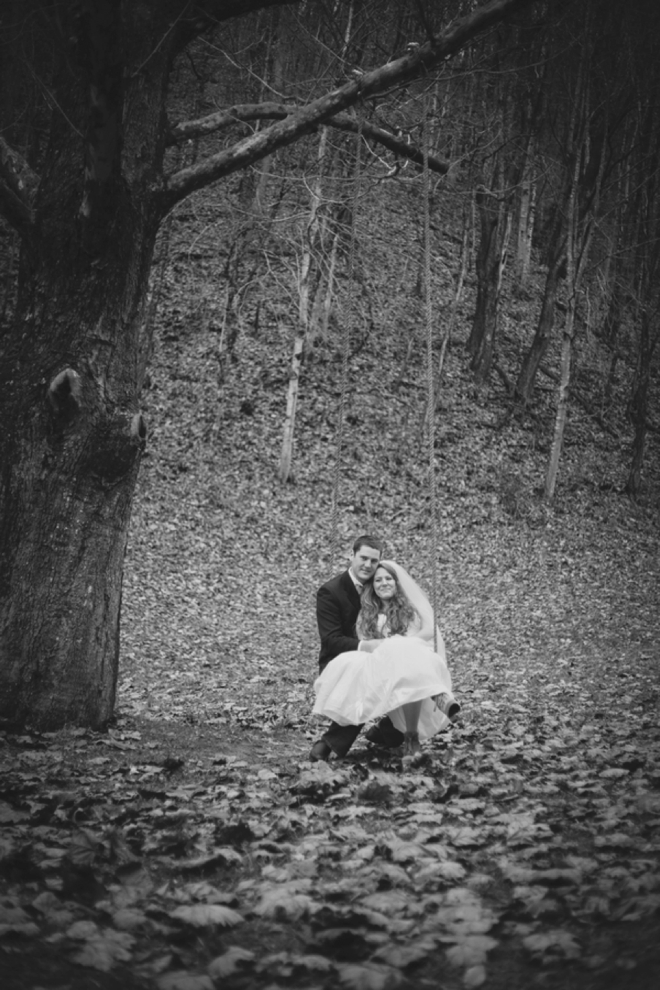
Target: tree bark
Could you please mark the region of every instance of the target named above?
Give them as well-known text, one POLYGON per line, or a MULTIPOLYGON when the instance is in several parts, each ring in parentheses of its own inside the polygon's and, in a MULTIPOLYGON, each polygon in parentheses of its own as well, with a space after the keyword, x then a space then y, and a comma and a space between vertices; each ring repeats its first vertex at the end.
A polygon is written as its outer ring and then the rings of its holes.
POLYGON ((554 497, 567 418, 570 393, 571 369, 573 348, 574 330, 574 304, 571 300, 562 341, 559 390, 554 432, 546 476, 544 495, 547 502, 551 502, 554 497))
POLYGON ((84 70, 64 53, 55 81, 54 97, 61 112, 54 117, 39 186, 27 202, 34 225, 24 240, 15 317, 3 337, 0 364, 0 464, 0 719, 44 729, 75 722, 100 727, 112 715, 117 674, 122 572, 132 498, 147 427, 139 411, 138 364, 143 307, 158 219, 148 192, 155 157, 145 164, 139 150, 146 144, 158 150, 163 86, 170 66, 166 48, 152 54, 149 74, 121 83, 116 56, 122 44, 133 45, 136 64, 150 53, 151 38, 128 41, 112 3, 90 7, 86 22, 64 21, 65 31, 76 38, 86 64, 84 70), (132 121, 119 142, 116 132, 123 102, 132 121))
POLYGON ((533 340, 523 360, 515 388, 516 399, 526 405, 531 402, 537 373, 547 353, 551 340, 554 327, 559 282, 565 273, 565 259, 563 251, 555 254, 548 267, 541 309, 533 340))
POLYGON ((287 393, 287 402, 282 445, 278 474, 280 481, 286 483, 292 477, 293 448, 300 375, 303 352, 310 324, 310 283, 315 265, 314 261, 319 231, 319 211, 321 204, 323 173, 327 144, 327 128, 323 128, 320 136, 317 157, 317 175, 311 190, 310 212, 303 243, 298 284, 299 295, 298 316, 298 325, 291 360, 287 393))
POLYGON ((524 174, 519 189, 516 245, 516 266, 521 280, 524 284, 528 278, 531 262, 532 239, 536 209, 536 183, 529 160, 525 164, 524 174))
POLYGON ((493 359, 497 324, 498 308, 506 250, 510 228, 510 217, 499 197, 480 186, 476 194, 476 201, 479 213, 481 236, 476 258, 477 286, 477 296, 471 332, 468 342, 468 349, 472 356, 471 367, 477 382, 484 382, 489 374, 493 359))
POLYGON ((650 391, 652 362, 654 353, 660 334, 657 329, 655 333, 651 333, 650 316, 648 310, 641 313, 640 326, 640 337, 637 366, 630 401, 628 407, 628 416, 634 428, 634 434, 630 469, 624 491, 634 499, 639 496, 642 480, 642 472, 648 428, 648 411, 650 391))

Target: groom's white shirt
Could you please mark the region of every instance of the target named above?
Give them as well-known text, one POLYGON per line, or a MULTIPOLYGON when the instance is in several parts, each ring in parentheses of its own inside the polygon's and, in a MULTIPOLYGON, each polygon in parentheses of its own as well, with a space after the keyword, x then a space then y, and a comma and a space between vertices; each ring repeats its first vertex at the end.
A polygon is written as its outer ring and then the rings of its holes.
POLYGON ((364 586, 363 583, 358 580, 351 567, 349 567, 348 572, 350 577, 358 592, 361 592, 364 586))

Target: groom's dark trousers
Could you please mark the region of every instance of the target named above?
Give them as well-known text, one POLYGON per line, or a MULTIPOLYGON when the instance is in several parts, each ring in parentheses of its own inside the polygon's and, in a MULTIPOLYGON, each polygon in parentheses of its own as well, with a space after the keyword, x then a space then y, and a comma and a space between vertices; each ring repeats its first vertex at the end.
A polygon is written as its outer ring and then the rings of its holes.
MULTIPOLYGON (((358 639, 356 635, 355 626, 360 609, 360 597, 347 569, 323 585, 317 592, 317 618, 321 644, 319 663, 320 672, 333 659, 341 653, 358 649, 358 639)), ((349 725, 343 726, 333 721, 322 738, 338 757, 344 757, 361 730, 363 725, 349 725)), ((370 732, 391 729, 391 733, 396 733, 397 739, 373 738, 372 741, 382 742, 386 745, 399 745, 403 737, 392 725, 389 719, 385 718, 370 732)))

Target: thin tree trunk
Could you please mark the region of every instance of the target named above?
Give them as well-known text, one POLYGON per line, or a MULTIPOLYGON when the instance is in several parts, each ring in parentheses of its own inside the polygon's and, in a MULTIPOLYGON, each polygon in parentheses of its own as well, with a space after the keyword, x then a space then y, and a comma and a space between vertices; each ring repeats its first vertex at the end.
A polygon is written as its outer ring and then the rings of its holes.
POLYGON ((650 328, 650 316, 646 311, 641 314, 640 327, 640 340, 636 373, 631 397, 628 408, 628 415, 634 427, 631 464, 624 491, 634 499, 638 497, 641 487, 641 475, 648 429, 648 411, 652 360, 659 333, 652 334, 650 328))
MULTIPOLYGON (((442 375, 446 353, 450 343, 457 318, 458 306, 462 297, 469 259, 469 225, 467 217, 465 217, 462 242, 459 276, 456 285, 449 320, 443 335, 437 367, 436 376, 439 382, 442 375)), ((436 400, 436 413, 439 406, 440 396, 439 391, 436 400)))
POLYGON ((541 310, 532 342, 523 360, 515 387, 515 395, 518 401, 526 405, 531 402, 537 373, 548 351, 554 326, 558 290, 560 279, 565 275, 565 256, 561 249, 551 261, 548 267, 541 310))
POLYGON ((305 338, 303 334, 298 334, 294 341, 289 376, 289 381, 282 447, 278 473, 278 477, 283 483, 292 480, 292 469, 295 421, 297 407, 301 364, 305 338))
POLYGON ((585 84, 577 89, 581 96, 578 109, 577 97, 574 121, 575 133, 579 134, 578 140, 571 138, 570 145, 573 157, 573 171, 571 176, 566 214, 566 261, 568 288, 567 312, 562 344, 560 383, 553 441, 550 454, 545 484, 545 500, 550 503, 554 496, 568 410, 577 296, 585 267, 594 227, 593 218, 597 208, 605 165, 604 145, 606 133, 600 146, 596 146, 594 154, 600 156, 589 162, 588 158, 592 143, 588 127, 589 87, 590 83, 585 58, 580 67, 580 76, 585 84), (581 193, 588 205, 582 208, 579 199, 581 193), (588 166, 590 179, 586 181, 585 170, 588 166), (595 174, 591 171, 595 163, 596 169, 595 174))
MULTIPOLYGON (((278 99, 282 99, 285 89, 285 57, 286 47, 285 43, 286 33, 283 24, 282 10, 276 6, 270 13, 271 21, 268 34, 268 49, 265 61, 266 71, 271 61, 270 71, 271 81, 270 86, 262 85, 262 102, 272 97, 274 91, 278 99)), ((265 157, 260 164, 254 199, 255 212, 266 215, 268 200, 268 193, 272 172, 273 162, 277 153, 265 157)))
POLYGON ((334 235, 331 249, 327 275, 324 283, 322 279, 319 283, 318 293, 321 297, 314 313, 314 330, 318 330, 323 340, 327 338, 334 294, 336 262, 339 242, 339 232, 334 235))
POLYGON ((495 194, 481 186, 476 192, 476 202, 479 212, 481 236, 476 259, 477 281, 477 298, 471 333, 468 342, 468 348, 472 356, 471 367, 477 382, 483 382, 488 377, 493 359, 498 315, 498 306, 510 228, 510 216, 503 201, 495 194))
POLYGON ((536 183, 531 173, 531 169, 528 164, 521 186, 519 196, 519 206, 517 236, 517 268, 520 279, 524 283, 528 278, 531 262, 531 251, 536 209, 536 183))
POLYGON ((559 390, 553 440, 549 460, 545 484, 545 498, 549 503, 554 498, 560 458, 562 449, 569 402, 574 329, 575 302, 573 294, 569 300, 566 322, 563 334, 561 357, 559 390))
POLYGON ((327 128, 323 127, 321 132, 317 157, 317 175, 311 191, 310 213, 304 241, 300 267, 299 285, 298 330, 294 341, 290 367, 283 437, 278 473, 279 480, 284 483, 292 479, 293 450, 301 364, 310 323, 310 285, 319 226, 319 218, 318 213, 321 202, 322 174, 327 145, 327 128))
POLYGON ((622 305, 622 287, 616 280, 611 294, 602 334, 604 343, 610 350, 610 358, 608 370, 603 392, 603 409, 608 408, 611 404, 619 354, 618 349, 618 340, 621 323, 622 305))

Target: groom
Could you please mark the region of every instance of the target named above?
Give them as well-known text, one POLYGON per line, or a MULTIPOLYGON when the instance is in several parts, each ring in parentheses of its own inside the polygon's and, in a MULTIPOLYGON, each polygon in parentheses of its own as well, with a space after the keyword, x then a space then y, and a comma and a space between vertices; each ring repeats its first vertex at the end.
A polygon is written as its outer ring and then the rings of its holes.
MULTIPOLYGON (((317 591, 317 619, 321 644, 319 663, 320 671, 340 653, 360 649, 360 642, 356 636, 355 625, 360 609, 360 593, 365 584, 372 580, 383 552, 383 544, 376 536, 362 535, 353 544, 353 555, 349 568, 326 583, 317 591)), ((313 744, 309 757, 313 761, 328 760, 333 752, 338 757, 345 757, 363 725, 340 725, 333 721, 322 737, 313 744)), ((371 728, 366 736, 369 741, 389 747, 401 746, 403 736, 385 715, 378 725, 371 728)), ((368 648, 368 640, 363 645, 368 648)))

